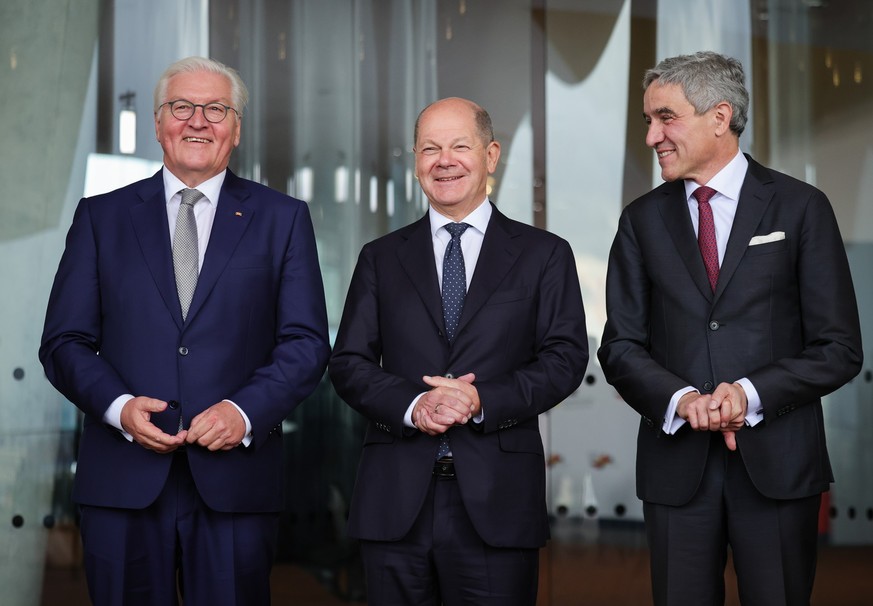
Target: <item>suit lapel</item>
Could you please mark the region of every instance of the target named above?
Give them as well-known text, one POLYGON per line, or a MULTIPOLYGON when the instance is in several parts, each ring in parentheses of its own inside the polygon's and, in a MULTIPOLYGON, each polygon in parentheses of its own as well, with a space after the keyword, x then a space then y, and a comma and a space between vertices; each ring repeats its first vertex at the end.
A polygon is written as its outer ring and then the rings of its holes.
MULTIPOLYGON (((470 283, 458 327, 456 338, 487 301, 519 258, 522 247, 513 240, 516 236, 511 227, 511 222, 493 206, 493 212, 483 242, 474 274, 470 283)), ((397 250, 398 260, 415 288, 437 327, 444 331, 441 296, 434 259, 434 250, 429 218, 426 214, 422 219, 410 226, 405 242, 397 250)))
POLYGON ((473 276, 467 294, 457 330, 456 339, 491 296, 517 261, 521 252, 521 245, 513 239, 517 236, 512 229, 511 222, 492 205, 492 214, 484 238, 473 276))
POLYGON ((716 297, 720 296, 736 270, 746 251, 749 243, 775 193, 770 185, 772 179, 764 168, 749 157, 749 167, 741 191, 736 213, 719 274, 716 297))
POLYGON ((701 292, 708 300, 712 300, 713 294, 702 259, 695 234, 688 207, 682 180, 663 185, 663 196, 659 203, 659 209, 667 230, 675 246, 693 281, 701 292))
POLYGON ((233 253, 254 215, 254 210, 246 201, 250 194, 241 180, 228 170, 221 191, 203 264, 188 314, 188 321, 195 317, 224 271, 233 253))
POLYGON ((441 297, 435 264, 433 242, 430 226, 429 217, 426 213, 423 218, 413 224, 401 234, 406 239, 398 248, 396 253, 400 264, 418 293, 425 307, 439 330, 444 331, 441 297))
POLYGON ((162 172, 160 171, 145 183, 136 191, 141 200, 130 208, 130 212, 133 229, 139 244, 144 260, 148 267, 158 290, 170 314, 181 329, 182 324, 181 310, 177 294, 169 236, 166 201, 164 191, 162 172))

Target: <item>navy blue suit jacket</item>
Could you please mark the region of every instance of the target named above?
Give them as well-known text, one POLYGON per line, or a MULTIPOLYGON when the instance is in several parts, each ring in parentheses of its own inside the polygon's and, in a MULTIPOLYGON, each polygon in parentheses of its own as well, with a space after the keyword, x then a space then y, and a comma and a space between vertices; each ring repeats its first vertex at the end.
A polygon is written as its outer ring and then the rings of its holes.
POLYGON ((85 414, 73 499, 83 504, 124 508, 144 508, 157 497, 167 477, 172 456, 155 453, 129 441, 101 420, 113 399, 125 393, 181 402, 180 407, 152 415, 152 421, 166 433, 176 434, 180 413, 186 428, 196 414, 226 398, 242 407, 252 423, 252 445, 214 453, 198 446, 188 446, 190 468, 202 498, 214 510, 234 512, 276 511, 282 508, 282 420, 315 388, 324 370, 329 351, 325 303, 312 225, 306 204, 228 172, 222 188, 206 254, 187 320, 183 324, 175 283, 162 173, 104 195, 81 199, 75 214, 49 301, 40 355, 49 381, 85 414))
POLYGON ((452 346, 445 336, 429 216, 364 246, 355 269, 330 364, 330 375, 340 396, 369 420, 350 511, 349 532, 352 537, 384 541, 402 540, 417 517, 427 495, 439 439, 403 425, 404 414, 417 395, 430 389, 422 380, 422 376, 474 373, 485 421, 449 429, 459 488, 469 516, 482 540, 493 546, 535 548, 544 544, 549 535, 545 499, 545 461, 537 417, 570 395, 582 381, 588 359, 588 344, 582 300, 574 257, 568 243, 552 234, 509 219, 495 209, 489 222, 452 346))
POLYGON ((736 434, 739 453, 758 492, 773 499, 796 499, 825 492, 833 479, 826 446, 821 399, 859 373, 862 357, 859 317, 847 257, 834 214, 825 194, 811 186, 750 160, 715 291, 711 290, 696 240, 682 181, 665 183, 628 205, 622 214, 610 255, 607 282, 607 321, 598 355, 608 381, 641 416, 637 447, 637 495, 645 501, 676 506, 687 503, 697 491, 703 476, 710 440, 709 432, 693 432, 688 424, 669 437, 661 429, 672 394, 689 385, 706 394, 722 383, 748 377, 760 395, 764 419, 754 426, 741 428, 736 434))

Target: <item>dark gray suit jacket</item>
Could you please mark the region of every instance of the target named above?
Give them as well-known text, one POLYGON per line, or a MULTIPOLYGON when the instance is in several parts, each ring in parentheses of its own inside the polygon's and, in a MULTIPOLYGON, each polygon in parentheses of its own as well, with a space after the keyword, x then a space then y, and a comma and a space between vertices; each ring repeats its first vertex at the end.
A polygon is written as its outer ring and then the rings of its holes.
POLYGON ((663 184, 625 207, 610 255, 607 283, 608 318, 598 356, 608 380, 641 416, 637 457, 637 493, 644 501, 681 506, 694 495, 703 475, 710 435, 706 432, 695 432, 687 425, 670 437, 661 428, 671 395, 689 384, 705 394, 720 384, 747 377, 757 389, 763 406, 763 421, 754 427, 743 427, 737 434, 739 451, 756 489, 767 497, 781 499, 798 498, 826 491, 833 479, 825 442, 821 398, 850 380, 860 370, 862 355, 859 321, 854 291, 844 247, 831 206, 825 195, 814 187, 750 161, 715 292, 711 291, 693 230, 682 181, 663 184), (785 237, 750 246, 753 237, 783 232, 785 237))
POLYGON ((369 420, 350 513, 349 530, 352 537, 384 541, 399 540, 406 534, 419 514, 429 487, 439 439, 403 425, 404 413, 417 395, 429 389, 422 381, 422 376, 473 373, 485 416, 482 425, 470 424, 449 429, 459 487, 469 515, 482 540, 494 546, 535 548, 543 545, 549 535, 545 499, 545 463, 537 416, 559 403, 580 385, 589 357, 582 299, 574 258, 568 243, 554 235, 509 219, 494 209, 470 285, 455 340, 450 347, 445 336, 429 216, 364 246, 352 280, 329 368, 330 374, 340 396, 369 420))

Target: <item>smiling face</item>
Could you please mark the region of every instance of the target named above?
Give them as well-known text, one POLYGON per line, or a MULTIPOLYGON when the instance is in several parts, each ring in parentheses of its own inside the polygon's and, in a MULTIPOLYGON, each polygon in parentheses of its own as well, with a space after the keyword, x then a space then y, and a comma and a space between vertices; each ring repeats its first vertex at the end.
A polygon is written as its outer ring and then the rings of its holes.
MULTIPOLYGON (((173 116, 168 105, 162 105, 155 114, 156 136, 164 152, 164 164, 169 170, 189 187, 194 187, 219 173, 227 167, 231 153, 240 141, 240 122, 236 112, 229 110, 224 120, 218 123, 208 122, 203 115, 202 108, 196 108, 192 117, 187 120, 179 120, 173 116)), ((215 102, 233 106, 230 81, 222 75, 206 71, 180 73, 172 77, 167 84, 166 95, 162 102, 184 99, 198 105, 215 102)))
POLYGON ((418 134, 414 149, 416 174, 424 193, 436 211, 456 221, 461 220, 476 208, 486 197, 488 175, 495 171, 501 147, 494 141, 485 141, 476 124, 476 105, 463 99, 446 99, 434 103, 423 112, 419 119, 418 134))
POLYGON ((703 186, 736 155, 738 148, 738 137, 728 128, 732 112, 730 104, 723 102, 701 114, 697 114, 694 108, 686 98, 681 87, 675 84, 661 84, 656 80, 646 90, 644 96, 644 116, 648 126, 646 144, 654 149, 657 154, 664 181, 683 179, 693 180, 703 186))

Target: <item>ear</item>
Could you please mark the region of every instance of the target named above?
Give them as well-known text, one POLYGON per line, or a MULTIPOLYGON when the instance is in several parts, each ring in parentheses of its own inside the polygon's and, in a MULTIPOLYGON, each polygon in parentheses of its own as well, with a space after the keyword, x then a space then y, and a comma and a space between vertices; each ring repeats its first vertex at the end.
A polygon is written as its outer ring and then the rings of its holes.
POLYGON ((500 155, 500 144, 496 141, 491 141, 488 145, 486 151, 486 165, 488 174, 492 174, 496 171, 497 165, 500 155))
POLYGON ((715 132, 716 136, 722 136, 730 132, 730 125, 733 112, 732 107, 728 102, 724 101, 715 106, 713 115, 714 115, 716 128, 715 132))

